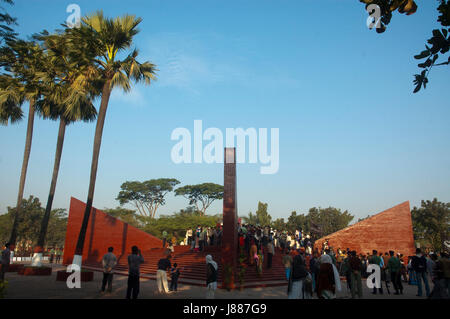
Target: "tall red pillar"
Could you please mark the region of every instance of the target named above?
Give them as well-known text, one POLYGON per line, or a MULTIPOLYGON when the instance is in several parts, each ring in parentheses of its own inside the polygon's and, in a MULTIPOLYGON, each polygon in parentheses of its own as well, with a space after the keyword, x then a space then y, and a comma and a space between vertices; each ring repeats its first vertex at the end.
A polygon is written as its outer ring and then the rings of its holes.
POLYGON ((236 148, 225 148, 224 155, 224 185, 223 208, 223 227, 222 250, 223 282, 224 288, 235 288, 234 280, 237 267, 237 251, 238 245, 237 222, 236 187, 236 148))

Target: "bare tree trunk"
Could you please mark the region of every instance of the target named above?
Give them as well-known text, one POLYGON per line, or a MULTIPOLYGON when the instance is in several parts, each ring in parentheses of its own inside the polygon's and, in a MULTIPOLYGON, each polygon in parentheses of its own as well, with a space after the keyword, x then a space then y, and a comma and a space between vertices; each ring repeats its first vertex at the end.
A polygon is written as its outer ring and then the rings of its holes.
POLYGON ((19 186, 19 190, 17 199, 16 212, 9 242, 11 251, 14 251, 15 244, 17 239, 17 232, 18 222, 20 218, 21 208, 27 171, 32 142, 35 108, 35 103, 34 99, 31 99, 29 105, 28 123, 27 127, 26 140, 24 154, 21 173, 19 186))
POLYGON ((50 218, 51 210, 55 192, 59 170, 65 136, 66 122, 62 116, 60 120, 55 157, 53 172, 52 177, 49 194, 48 198, 45 213, 41 225, 41 227, 37 245, 34 250, 35 256, 37 260, 33 260, 33 266, 40 266, 40 259, 42 256, 43 248, 50 218))
POLYGON ((107 80, 103 87, 100 109, 98 115, 94 140, 91 168, 89 188, 85 211, 78 239, 73 263, 81 266, 82 257, 84 244, 87 228, 92 207, 95 187, 99 156, 102 138, 103 129, 108 105, 111 92, 111 80, 107 80))

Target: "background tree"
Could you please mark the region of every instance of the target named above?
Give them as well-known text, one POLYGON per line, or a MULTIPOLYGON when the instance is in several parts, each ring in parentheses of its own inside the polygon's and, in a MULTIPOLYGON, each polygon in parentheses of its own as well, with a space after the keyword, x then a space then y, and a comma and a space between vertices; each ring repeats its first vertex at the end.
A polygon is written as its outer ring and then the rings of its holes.
POLYGON ((208 208, 215 200, 223 199, 224 187, 220 185, 212 183, 202 183, 204 184, 192 185, 187 185, 179 188, 175 190, 175 196, 183 196, 189 200, 189 205, 195 205, 196 209, 201 212, 202 215, 205 215, 208 208), (199 203, 201 203, 201 207, 199 207, 199 203))
POLYGON ((417 93, 422 87, 425 88, 428 81, 428 76, 432 68, 436 66, 450 65, 450 55, 444 56, 445 54, 449 52, 450 46, 450 24, 450 1, 441 0, 437 10, 440 14, 437 20, 444 28, 440 29, 434 29, 432 32, 433 36, 426 42, 431 46, 425 45, 426 49, 414 57, 416 59, 426 59, 425 62, 418 64, 418 67, 423 69, 421 73, 415 75, 414 83, 416 86, 413 93, 417 93), (443 60, 438 61, 440 53, 443 60))
POLYGON ((321 230, 322 236, 326 236, 347 227, 354 217, 347 210, 343 212, 339 209, 333 207, 323 208, 316 208, 314 207, 309 210, 308 216, 307 214, 309 227, 311 228, 311 224, 313 224, 321 230))
POLYGON ((16 215, 9 240, 13 249, 16 241, 18 222, 20 218, 23 195, 32 141, 34 123, 35 107, 37 102, 42 96, 43 87, 38 74, 45 69, 44 56, 43 50, 36 42, 18 40, 8 41, 8 47, 1 52, 0 60, 2 65, 7 65, 7 74, 3 74, 1 80, 4 81, 0 86, 0 116, 2 124, 20 120, 22 113, 18 111, 24 101, 28 101, 29 105, 28 120, 25 147, 20 178, 16 209, 16 215))
MULTIPOLYGON (((32 252, 32 247, 37 243, 41 223, 45 210, 41 205, 41 203, 38 198, 31 196, 27 199, 24 199, 21 203, 22 207, 21 208, 22 213, 19 220, 17 232, 17 247, 19 254, 29 256, 32 252)), ((49 235, 47 239, 47 246, 52 247, 62 247, 64 246, 67 223, 67 215, 64 209, 56 209, 51 211, 51 221, 49 225, 49 235)), ((7 213, 0 215, 0 240, 3 242, 7 242, 9 238, 8 237, 12 229, 16 213, 16 207, 7 207, 7 213)))
POLYGON ((77 89, 79 85, 83 86, 85 81, 96 80, 102 83, 101 99, 95 132, 89 186, 84 215, 78 239, 73 263, 81 266, 82 255, 86 233, 93 202, 97 174, 98 162, 104 124, 111 93, 114 88, 119 87, 128 93, 131 89, 131 81, 144 82, 149 85, 155 78, 156 67, 152 63, 148 62, 141 63, 137 61, 138 52, 136 49, 130 52, 124 59, 120 60, 118 54, 126 52, 132 46, 134 36, 139 32, 137 27, 143 20, 132 15, 126 15, 112 19, 104 17, 103 12, 99 11, 95 14, 83 18, 80 28, 73 28, 68 31, 74 34, 71 38, 73 45, 81 48, 91 54, 90 64, 95 68, 93 72, 79 75, 74 83, 72 93, 77 95, 77 89))
POLYGON ((249 224, 263 227, 271 225, 272 218, 268 212, 268 210, 267 212, 268 204, 266 203, 258 202, 258 207, 254 215, 253 215, 251 211, 248 216, 249 217, 243 217, 243 219, 246 224, 249 224))
POLYGON ((134 181, 126 182, 121 185, 121 190, 116 198, 120 203, 122 205, 129 203, 135 206, 141 215, 146 217, 155 218, 157 209, 161 206, 165 204, 165 196, 174 189, 175 186, 180 183, 177 179, 162 178, 160 179, 154 179, 142 182, 134 181))
POLYGON ((282 230, 286 229, 286 224, 284 220, 284 218, 277 218, 277 219, 273 221, 271 227, 276 230, 282 230))
POLYGON ((433 200, 421 201, 421 208, 414 207, 411 212, 412 216, 414 236, 416 241, 420 243, 423 246, 431 247, 436 252, 441 251, 444 247, 444 241, 449 240, 450 238, 450 203, 439 202, 435 197, 433 200))
POLYGON ((14 4, 12 0, 0 0, 0 46, 5 42, 3 41, 13 40, 17 34, 16 34, 12 28, 13 25, 17 25, 16 20, 17 22, 16 18, 11 17, 3 6, 1 6, 1 2, 4 2, 10 5, 14 4))
MULTIPOLYGON (((94 87, 88 86, 79 90, 81 94, 77 94, 75 99, 69 99, 70 87, 79 72, 85 72, 83 66, 78 62, 84 53, 72 47, 65 34, 56 34, 50 35, 45 32, 34 37, 42 42, 45 50, 45 71, 39 73, 40 78, 44 85, 42 97, 36 104, 37 109, 39 109, 44 118, 55 120, 59 120, 59 125, 53 170, 45 213, 42 221, 38 240, 33 259, 33 266, 41 266, 40 262, 47 233, 57 181, 65 136, 65 132, 67 125, 79 121, 89 122, 95 120, 97 112, 92 102, 95 96, 99 94, 98 90, 94 87)), ((86 81, 86 86, 90 83, 86 81)))
POLYGON ((298 215, 297 215, 296 211, 293 211, 289 217, 286 225, 286 229, 290 232, 293 233, 297 230, 303 229, 301 230, 308 232, 310 231, 310 229, 308 221, 308 217, 302 214, 298 215))
MULTIPOLYGON (((428 76, 432 68, 436 66, 450 65, 450 56, 442 56, 449 52, 450 42, 450 15, 450 0, 437 0, 437 5, 438 16, 437 20, 443 28, 440 30, 435 28, 432 32, 432 37, 427 41, 430 46, 425 45, 426 49, 413 58, 420 60, 427 59, 423 62, 418 64, 418 67, 423 69, 421 73, 414 75, 414 80, 415 88, 413 92, 416 93, 420 91, 423 86, 424 89, 429 81, 428 76), (443 59, 438 61, 440 54, 443 59)), ((414 14, 418 7, 414 0, 359 0, 366 4, 366 9, 373 4, 379 5, 381 17, 380 22, 376 29, 378 33, 384 32, 392 17, 392 13, 396 11, 409 15, 414 14)), ((369 14, 373 14, 376 10, 372 10, 369 14)))
POLYGON ((159 218, 150 220, 143 228, 143 230, 161 239, 163 231, 167 231, 171 235, 175 233, 177 234, 177 241, 178 243, 185 238, 185 236, 187 229, 194 229, 199 225, 203 227, 209 227, 213 228, 222 221, 222 214, 208 216, 204 215, 193 207, 189 207, 187 208, 168 216, 163 215, 159 218))

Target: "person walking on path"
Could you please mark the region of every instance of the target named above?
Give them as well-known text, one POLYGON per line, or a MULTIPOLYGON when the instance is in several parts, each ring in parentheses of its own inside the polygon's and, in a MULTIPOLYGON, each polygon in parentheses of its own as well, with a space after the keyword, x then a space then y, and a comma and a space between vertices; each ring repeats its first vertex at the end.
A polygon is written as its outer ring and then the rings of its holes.
POLYGON ((106 285, 108 285, 108 292, 111 293, 112 291, 113 270, 117 263, 117 259, 115 255, 113 253, 113 247, 109 247, 108 252, 104 255, 102 259, 103 271, 103 276, 101 292, 105 292, 106 285))
POLYGON ((361 275, 362 267, 362 263, 359 257, 357 256, 356 251, 352 251, 351 256, 349 261, 351 272, 351 291, 352 299, 354 299, 356 294, 357 294, 359 298, 363 298, 362 287, 362 282, 361 275))
POLYGON ((0 281, 4 281, 5 274, 8 270, 10 263, 11 256, 11 252, 9 248, 10 247, 10 243, 6 243, 5 245, 5 249, 2 251, 1 256, 1 260, 0 281))
POLYGON ((394 288, 396 292, 393 294, 396 295, 403 294, 403 286, 401 280, 401 265, 400 260, 396 257, 394 255, 394 251, 389 251, 390 256, 387 267, 391 276, 391 280, 393 284, 394 288))
POLYGON ((158 268, 156 276, 157 285, 159 293, 164 293, 162 292, 168 293, 169 291, 168 286, 167 275, 167 271, 171 269, 171 264, 170 260, 171 256, 169 255, 165 258, 160 259, 157 266, 158 268))
POLYGON ((132 254, 128 256, 129 273, 128 280, 126 299, 131 299, 129 298, 137 299, 139 293, 140 285, 139 281, 140 277, 140 265, 144 262, 144 258, 142 256, 141 252, 137 246, 132 246, 132 254))
POLYGON ((214 299, 215 291, 217 288, 217 280, 218 266, 217 264, 213 259, 211 255, 207 255, 206 258, 207 269, 206 274, 206 288, 207 290, 206 295, 206 299, 214 299))
POLYGON ((422 279, 424 283, 425 284, 426 296, 428 297, 430 294, 430 290, 428 281, 427 276, 427 261, 425 257, 426 256, 423 256, 420 248, 416 248, 416 255, 412 257, 411 261, 411 265, 416 274, 418 289, 417 296, 420 297, 422 296, 422 279))

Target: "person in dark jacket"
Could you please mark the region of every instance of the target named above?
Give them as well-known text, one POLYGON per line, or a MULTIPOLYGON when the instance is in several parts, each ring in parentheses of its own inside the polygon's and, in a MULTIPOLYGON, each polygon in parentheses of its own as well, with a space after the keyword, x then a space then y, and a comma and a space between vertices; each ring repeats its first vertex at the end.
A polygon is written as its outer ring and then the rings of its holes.
POLYGON ((144 261, 140 251, 137 246, 132 246, 132 254, 128 256, 129 273, 128 280, 128 284, 126 298, 130 299, 132 295, 132 299, 137 299, 139 292, 140 264, 142 264, 144 261))
POLYGON ((309 274, 308 273, 306 268, 306 264, 304 258, 300 255, 295 255, 292 265, 292 269, 290 275, 288 286, 288 299, 310 299, 311 295, 305 293, 304 284, 305 286, 305 281, 309 274))
POLYGON ((401 280, 401 265, 400 260, 396 257, 394 255, 394 251, 389 251, 390 258, 389 258, 387 267, 388 267, 389 272, 391 275, 391 280, 393 284, 394 288, 396 292, 393 294, 396 295, 403 294, 403 286, 401 280))
POLYGON ((359 298, 362 298, 363 294, 362 293, 362 282, 361 275, 362 267, 362 263, 359 257, 357 256, 356 251, 352 251, 351 256, 349 260, 349 263, 351 271, 351 291, 352 299, 354 299, 356 294, 357 294, 359 298))

